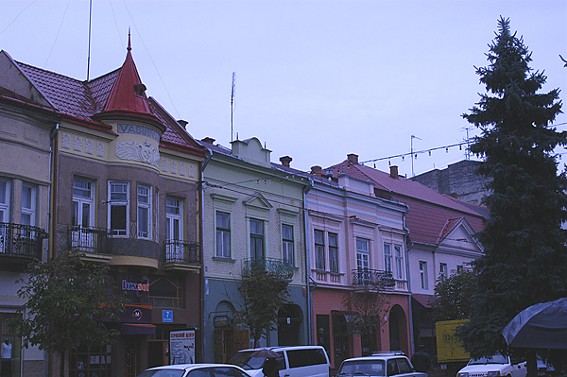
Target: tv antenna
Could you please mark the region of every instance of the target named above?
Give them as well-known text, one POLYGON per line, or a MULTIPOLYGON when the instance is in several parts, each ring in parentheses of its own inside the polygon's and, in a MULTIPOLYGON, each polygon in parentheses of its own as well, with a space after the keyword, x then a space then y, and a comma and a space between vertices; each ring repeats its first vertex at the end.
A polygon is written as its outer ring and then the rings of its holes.
POLYGON ((91 50, 91 46, 92 26, 92 12, 93 2, 94 1, 90 0, 89 21, 88 45, 87 69, 87 82, 89 81, 90 75, 90 66, 91 50))
POLYGON ((234 71, 232 74, 232 78, 231 97, 231 121, 230 119, 231 125, 231 143, 234 139, 234 136, 233 138, 234 132, 234 102, 235 88, 236 74, 234 71))

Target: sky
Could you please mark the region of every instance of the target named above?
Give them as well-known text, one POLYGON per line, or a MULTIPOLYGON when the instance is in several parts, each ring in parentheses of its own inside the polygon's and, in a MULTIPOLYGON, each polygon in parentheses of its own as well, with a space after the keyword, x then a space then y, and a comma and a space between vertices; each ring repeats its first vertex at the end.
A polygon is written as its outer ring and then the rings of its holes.
MULTIPOLYGON (((391 165, 397 165, 401 174, 409 177, 467 159, 466 141, 480 132, 463 118, 485 91, 474 68, 487 66, 488 46, 494 39, 500 17, 510 18, 511 31, 516 31, 532 54, 531 68, 546 72, 547 82, 540 93, 559 88, 565 112, 567 104, 567 70, 559 55, 567 59, 567 0, 209 0, 0 0, 0 50, 5 50, 13 59, 81 80, 98 77, 120 67, 125 60, 128 35, 130 30, 133 57, 148 94, 162 104, 172 116, 189 122, 187 130, 196 139, 211 137, 224 146, 230 146, 231 140, 256 137, 270 150, 273 163, 286 155, 292 157, 291 167, 308 171, 314 165, 325 167, 341 162, 351 153, 357 154, 360 161, 384 171, 391 165)), ((559 114, 554 123, 558 130, 567 130, 567 115, 559 114)))

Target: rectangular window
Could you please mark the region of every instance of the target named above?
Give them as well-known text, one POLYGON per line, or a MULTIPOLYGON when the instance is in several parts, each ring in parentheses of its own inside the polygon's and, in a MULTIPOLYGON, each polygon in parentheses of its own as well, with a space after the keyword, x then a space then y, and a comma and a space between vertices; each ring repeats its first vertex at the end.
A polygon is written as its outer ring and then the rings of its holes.
POLYGON ((109 186, 108 202, 109 208, 109 227, 111 235, 120 236, 128 236, 128 229, 127 225, 129 221, 129 183, 125 182, 118 182, 110 181, 109 186))
POLYGON ((320 271, 325 271, 325 251, 324 236, 324 232, 320 230, 314 230, 315 255, 315 268, 320 271))
POLYGON ((73 183, 73 202, 72 225, 86 228, 94 226, 94 182, 83 178, 75 177, 73 183))
POLYGON ((253 259, 259 260, 264 259, 265 255, 264 244, 264 221, 256 219, 250 219, 250 252, 253 259))
POLYGON ((421 288, 426 290, 429 289, 428 286, 427 265, 427 262, 423 261, 419 261, 419 268, 420 278, 421 288))
POLYGON ((394 245, 395 257, 396 273, 395 278, 400 280, 403 279, 403 261, 402 250, 400 245, 394 245))
POLYGON ((21 200, 21 219, 20 223, 23 225, 28 225, 35 226, 36 204, 36 187, 29 184, 24 183, 22 187, 21 200))
POLYGON ((174 197, 166 196, 166 258, 170 261, 187 261, 183 239, 184 241, 183 220, 183 201, 174 197))
POLYGON ((460 273, 464 271, 464 269, 463 265, 457 265, 457 273, 460 273))
POLYGON ((138 229, 138 237, 140 238, 151 239, 152 235, 151 233, 152 223, 151 219, 152 209, 152 191, 151 187, 143 185, 139 185, 137 191, 138 219, 137 223, 138 229))
POLYGON ((216 214, 216 247, 215 256, 221 258, 231 258, 231 233, 230 214, 225 212, 217 211, 216 214))
POLYGON ((448 276, 448 268, 446 263, 440 263, 439 268, 439 277, 442 279, 446 279, 448 276))
POLYGON ((2 179, 0 179, 0 222, 9 222, 10 206, 10 181, 2 179))
POLYGON ((391 252, 391 245, 389 244, 384 244, 384 248, 385 266, 385 271, 388 272, 392 273, 393 269, 392 268, 393 262, 393 258, 391 252))
POLYGON ((370 240, 358 237, 356 239, 356 256, 357 268, 360 270, 367 270, 369 267, 369 241, 370 240))
POLYGON ((329 253, 329 262, 330 272, 335 273, 339 273, 339 267, 338 244, 338 235, 335 233, 328 233, 329 253))
POLYGON ((285 224, 282 224, 282 244, 283 258, 283 262, 288 265, 293 266, 295 265, 294 250, 294 237, 293 226, 285 224))

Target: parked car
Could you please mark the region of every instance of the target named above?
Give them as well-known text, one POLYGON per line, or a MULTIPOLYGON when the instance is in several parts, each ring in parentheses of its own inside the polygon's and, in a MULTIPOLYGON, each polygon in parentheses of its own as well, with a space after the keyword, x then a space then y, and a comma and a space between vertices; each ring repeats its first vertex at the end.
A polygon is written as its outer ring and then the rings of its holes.
POLYGON ((233 365, 221 364, 180 364, 178 365, 169 365, 150 368, 141 373, 136 377, 251 377, 241 368, 233 365))
POLYGON ((365 356, 346 359, 341 364, 337 372, 337 377, 359 376, 372 377, 378 376, 413 377, 427 377, 427 373, 416 371, 411 362, 406 355, 400 352, 386 352, 382 353, 377 353, 370 356, 365 356))
POLYGON ((263 377, 262 369, 266 360, 273 357, 277 362, 280 377, 330 377, 330 364, 328 356, 324 348, 320 346, 282 346, 280 347, 270 347, 242 350, 231 356, 227 363, 236 365, 243 368, 253 377, 263 377))
POLYGON ((521 362, 513 360, 509 357, 500 354, 496 354, 488 357, 483 357, 476 359, 471 359, 465 367, 458 371, 457 377, 494 377, 498 376, 517 377, 526 377, 527 373, 526 362, 524 361, 521 362))

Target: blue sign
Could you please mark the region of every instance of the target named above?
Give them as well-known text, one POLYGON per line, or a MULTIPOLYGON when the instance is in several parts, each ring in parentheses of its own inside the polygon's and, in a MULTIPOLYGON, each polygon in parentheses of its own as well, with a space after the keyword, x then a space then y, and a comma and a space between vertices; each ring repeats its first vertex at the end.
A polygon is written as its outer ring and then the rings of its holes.
POLYGON ((171 323, 173 322, 173 310, 162 310, 162 322, 171 323))

